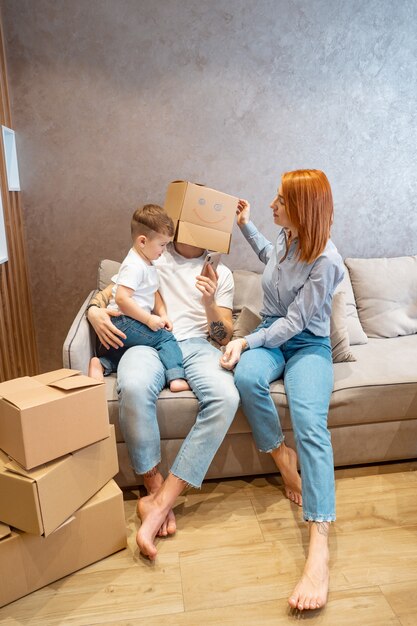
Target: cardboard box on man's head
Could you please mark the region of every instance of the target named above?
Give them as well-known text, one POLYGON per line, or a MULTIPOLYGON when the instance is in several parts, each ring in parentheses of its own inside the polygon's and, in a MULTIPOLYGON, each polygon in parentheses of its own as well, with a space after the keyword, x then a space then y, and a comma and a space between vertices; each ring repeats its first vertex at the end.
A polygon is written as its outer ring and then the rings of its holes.
POLYGON ((228 253, 230 249, 231 235, 237 208, 238 198, 226 194, 212 189, 200 184, 191 183, 186 181, 174 181, 168 185, 164 209, 174 222, 176 231, 175 240, 179 242, 222 253, 228 253))

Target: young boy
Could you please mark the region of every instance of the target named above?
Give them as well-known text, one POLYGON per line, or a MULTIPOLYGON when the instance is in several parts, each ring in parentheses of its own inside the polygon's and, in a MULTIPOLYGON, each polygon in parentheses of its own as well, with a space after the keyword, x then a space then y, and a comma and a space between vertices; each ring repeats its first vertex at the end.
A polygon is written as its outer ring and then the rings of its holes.
POLYGON ((159 258, 174 235, 174 226, 171 219, 160 206, 149 204, 134 211, 131 223, 132 247, 122 263, 118 274, 112 278, 114 285, 111 300, 107 308, 123 314, 113 318, 113 322, 127 337, 122 348, 106 350, 101 344, 99 350, 99 358, 95 357, 90 361, 89 374, 95 377, 108 375, 116 370, 121 357, 128 348, 139 345, 149 346, 156 349, 166 370, 166 377, 171 391, 176 392, 189 389, 182 362, 182 353, 172 333, 172 323, 168 318, 164 302, 158 290, 159 284, 158 272, 152 262, 159 258))

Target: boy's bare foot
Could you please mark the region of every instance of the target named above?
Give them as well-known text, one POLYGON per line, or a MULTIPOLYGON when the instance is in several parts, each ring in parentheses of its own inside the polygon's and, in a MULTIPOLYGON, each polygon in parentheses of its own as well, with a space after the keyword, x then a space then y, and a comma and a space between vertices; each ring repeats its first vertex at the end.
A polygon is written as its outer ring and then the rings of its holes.
MULTIPOLYGON (((148 495, 155 494, 163 484, 164 480, 162 475, 156 467, 143 475, 144 485, 147 491, 148 495)), ((176 530, 176 522, 173 510, 171 509, 168 513, 157 534, 160 537, 164 537, 175 534, 176 530)), ((139 509, 139 501, 138 499, 137 510, 137 514, 140 518, 139 509)))
POLYGON ((326 604, 329 584, 329 568, 328 564, 329 560, 328 540, 327 536, 329 523, 313 523, 312 526, 318 526, 310 534, 310 544, 309 553, 302 576, 288 600, 291 607, 300 610, 312 610, 321 608, 326 604), (321 534, 323 531, 324 535, 316 541, 315 541, 312 533, 321 534))
POLYGON ((176 380, 172 380, 169 384, 169 387, 171 392, 177 392, 190 390, 190 387, 188 383, 185 379, 174 379, 176 380))
POLYGON ((100 381, 104 381, 103 368, 100 361, 98 357, 94 357, 90 360, 88 372, 88 376, 100 381))
POLYGON ((298 505, 302 507, 302 494, 301 479, 297 469, 297 455, 295 451, 288 447, 287 447, 283 441, 280 446, 271 452, 271 454, 281 474, 284 484, 284 491, 287 498, 298 505))

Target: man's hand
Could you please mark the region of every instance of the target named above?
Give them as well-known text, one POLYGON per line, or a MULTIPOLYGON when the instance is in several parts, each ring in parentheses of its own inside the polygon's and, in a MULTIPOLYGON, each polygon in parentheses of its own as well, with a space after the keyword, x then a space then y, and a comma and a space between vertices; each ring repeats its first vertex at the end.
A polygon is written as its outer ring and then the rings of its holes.
POLYGON ((206 275, 198 275, 196 278, 196 286, 198 290, 202 293, 202 301, 205 306, 211 306, 214 302, 214 298, 217 286, 218 275, 209 264, 208 266, 207 264, 206 275))
POLYGON ((124 346, 122 339, 126 339, 126 335, 115 326, 111 321, 111 317, 118 317, 121 313, 94 306, 88 309, 87 318, 97 335, 102 345, 107 349, 111 347, 116 348, 124 346))
POLYGON ((152 313, 146 323, 147 326, 153 331, 157 331, 164 327, 165 325, 165 321, 164 323, 163 318, 158 315, 153 314, 152 313))
POLYGON ((233 340, 228 343, 222 356, 220 359, 220 365, 224 368, 228 370, 232 370, 240 359, 241 354, 244 348, 248 344, 244 338, 239 338, 234 340, 233 340))

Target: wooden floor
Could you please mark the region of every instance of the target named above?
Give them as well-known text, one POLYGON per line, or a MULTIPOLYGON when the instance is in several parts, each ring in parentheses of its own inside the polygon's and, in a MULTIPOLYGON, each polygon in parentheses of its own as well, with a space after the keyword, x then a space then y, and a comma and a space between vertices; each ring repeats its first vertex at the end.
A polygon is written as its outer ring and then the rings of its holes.
POLYGON ((176 508, 178 531, 175 537, 158 541, 159 557, 154 565, 137 555, 135 535, 138 526, 132 494, 127 493, 125 503, 129 548, 104 560, 0 609, 0 625, 90 625, 94 624, 164 626, 185 625, 190 626, 231 625, 242 626, 281 625, 306 620, 321 626, 356 626, 417 625, 417 462, 411 462, 336 471, 338 519, 331 536, 331 584, 328 606, 324 609, 306 614, 290 611, 286 599, 302 571, 305 556, 307 533, 298 508, 283 497, 279 488, 280 480, 277 476, 240 480, 211 481, 204 484, 201 491, 191 490, 180 500, 176 508))

